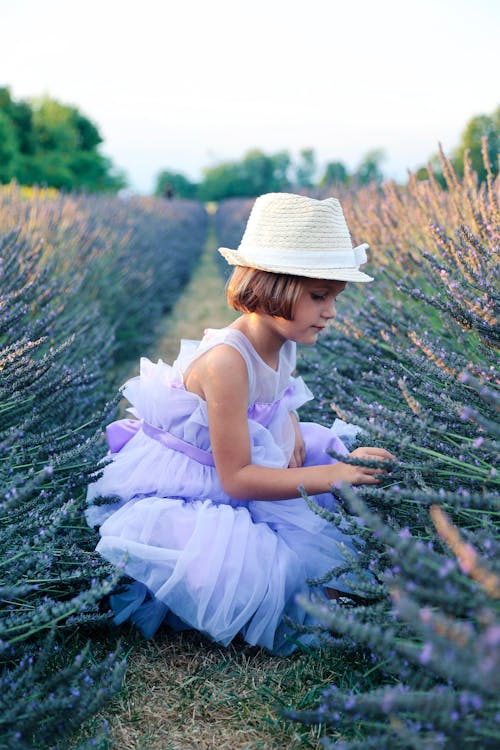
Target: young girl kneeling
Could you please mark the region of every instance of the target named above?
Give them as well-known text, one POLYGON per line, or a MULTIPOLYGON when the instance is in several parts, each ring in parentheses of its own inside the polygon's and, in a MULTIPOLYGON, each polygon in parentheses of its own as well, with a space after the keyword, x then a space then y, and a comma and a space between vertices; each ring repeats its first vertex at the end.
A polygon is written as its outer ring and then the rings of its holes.
MULTIPOLYGON (((238 251, 220 247, 220 252, 235 269, 228 286, 228 302, 243 314, 229 326, 219 330, 207 329, 201 342, 182 340, 180 353, 173 365, 141 359, 140 374, 122 387, 135 419, 115 422, 107 429, 112 459, 99 480, 89 487, 88 523, 100 526, 99 553, 110 562, 121 565, 134 583, 110 598, 117 624, 130 618, 150 637, 164 620, 173 628, 193 628, 226 645, 240 632, 251 645, 259 645, 277 653, 290 653, 299 640, 311 644, 313 635, 296 635, 284 618, 300 624, 314 624, 295 600, 298 593, 312 595, 307 580, 320 578, 345 561, 344 552, 355 553, 352 538, 313 512, 299 494, 300 485, 321 505, 332 509, 336 503, 329 489, 343 481, 354 485, 377 484, 383 469, 365 468, 334 460, 326 451, 348 456, 347 448, 331 429, 297 420, 296 410, 313 397, 301 378, 294 377, 297 343, 311 345, 335 314, 335 299, 349 283, 373 280, 358 269, 366 260, 365 245, 353 248, 340 203, 334 197, 321 201, 293 194, 273 193, 257 198, 238 251), (119 503, 92 506, 95 497, 118 496, 119 503)), ((315 594, 331 598, 352 591, 340 578, 331 578, 326 587, 315 587, 315 594)), ((357 458, 394 459, 385 449, 365 447, 348 454, 357 458)))

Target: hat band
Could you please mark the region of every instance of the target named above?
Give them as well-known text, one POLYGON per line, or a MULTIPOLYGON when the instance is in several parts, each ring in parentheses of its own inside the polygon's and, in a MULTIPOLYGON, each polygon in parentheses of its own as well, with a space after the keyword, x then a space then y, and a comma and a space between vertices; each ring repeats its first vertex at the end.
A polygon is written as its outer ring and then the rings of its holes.
POLYGON ((345 251, 325 250, 288 249, 268 247, 261 247, 241 244, 238 249, 238 253, 247 260, 259 262, 274 266, 280 265, 285 268, 327 269, 332 268, 353 268, 366 263, 367 259, 365 249, 370 247, 365 243, 357 247, 345 251))

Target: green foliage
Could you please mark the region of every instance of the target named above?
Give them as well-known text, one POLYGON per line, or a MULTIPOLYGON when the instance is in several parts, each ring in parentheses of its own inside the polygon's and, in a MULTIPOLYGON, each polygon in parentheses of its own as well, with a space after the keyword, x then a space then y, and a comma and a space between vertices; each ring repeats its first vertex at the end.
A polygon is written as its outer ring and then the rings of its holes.
POLYGON ((299 189, 303 188, 307 189, 313 187, 315 183, 315 179, 317 168, 315 151, 309 148, 307 149, 302 149, 299 154, 299 159, 295 166, 293 184, 299 189))
POLYGON ((380 185, 383 181, 384 177, 381 164, 385 157, 383 150, 379 149, 374 149, 365 154, 361 161, 353 173, 349 173, 345 165, 339 161, 330 162, 327 164, 323 175, 319 181, 318 186, 322 188, 336 187, 342 189, 349 187, 357 189, 366 185, 375 183, 380 185))
MULTIPOLYGON (((472 169, 479 182, 483 182, 487 180, 489 174, 494 178, 498 175, 499 166, 500 126, 500 106, 490 115, 481 114, 474 117, 467 123, 461 135, 459 145, 453 150, 451 160, 454 168, 460 177, 467 177, 467 165, 472 169)), ((425 180, 429 179, 429 175, 443 187, 447 185, 446 177, 442 168, 442 153, 432 155, 429 159, 427 168, 422 167, 416 171, 416 179, 425 180)))
POLYGON ((349 175, 348 171, 343 162, 337 161, 332 161, 327 164, 323 175, 319 182, 319 187, 327 187, 331 185, 343 184, 345 185, 348 183, 349 175))
POLYGON ((16 102, 12 100, 9 89, 5 87, 0 87, 0 112, 6 116, 14 129, 20 154, 32 154, 35 150, 35 137, 33 132, 32 113, 32 107, 25 101, 16 102))
POLYGON ((110 160, 97 151, 102 139, 96 126, 76 108, 46 97, 29 103, 25 101, 17 102, 12 100, 9 89, 0 87, 0 123, 7 123, 9 127, 0 124, 0 152, 5 151, 10 157, 1 161, 0 182, 9 182, 12 178, 25 185, 44 185, 68 190, 79 189, 91 192, 115 192, 126 185, 124 176, 115 170, 110 160))
POLYGON ((156 178, 155 196, 170 199, 175 197, 178 198, 195 199, 197 192, 197 185, 186 178, 183 174, 167 170, 163 170, 156 178))
POLYGON ((380 184, 383 180, 383 174, 380 165, 384 158, 384 152, 380 149, 376 149, 368 152, 363 158, 356 170, 352 178, 355 185, 362 186, 372 183, 380 184))
MULTIPOLYGON (((285 191, 306 192, 311 193, 335 184, 356 188, 374 182, 381 183, 383 178, 381 163, 384 157, 382 150, 371 151, 365 155, 354 172, 350 174, 344 164, 338 161, 328 163, 318 182, 318 166, 315 151, 311 149, 302 149, 295 161, 286 150, 269 156, 256 148, 247 152, 241 161, 229 161, 220 163, 204 170, 204 178, 197 187, 197 194, 201 200, 218 202, 243 197, 254 198, 264 193, 285 191)), ((174 186, 174 178, 183 177, 173 174, 167 182, 174 186)), ((157 195, 162 188, 158 183, 157 195)), ((189 183, 190 189, 194 187, 189 183)))
POLYGON ((268 156, 256 148, 247 152, 241 161, 232 161, 224 162, 204 170, 204 178, 199 187, 199 197, 203 200, 218 201, 225 198, 247 196, 256 196, 262 193, 285 190, 289 184, 287 175, 290 164, 290 158, 287 152, 281 152, 268 156))
POLYGON ((487 178, 487 162, 494 176, 498 173, 498 157, 500 142, 500 106, 490 115, 480 115, 472 118, 467 124, 461 136, 461 140, 453 156, 454 164, 460 175, 464 175, 464 157, 467 152, 472 167, 481 182, 487 178), (484 148, 486 152, 486 160, 483 151, 484 148))
POLYGON ((0 190, 0 504, 0 749, 33 750, 67 746, 64 739, 88 716, 96 711, 121 685, 125 663, 115 642, 111 654, 99 657, 87 647, 80 652, 65 645, 77 628, 83 636, 106 630, 110 619, 101 600, 116 584, 117 574, 93 551, 97 539, 83 517, 87 484, 99 469, 103 454, 102 427, 114 412, 116 401, 110 370, 118 360, 144 346, 143 330, 153 327, 185 281, 200 251, 206 214, 199 204, 136 199, 126 202, 116 198, 62 195, 36 190, 27 198, 25 192, 11 187, 0 190))
POLYGON ((0 182, 6 182, 13 173, 16 167, 16 162, 18 154, 18 145, 15 130, 9 118, 0 110, 0 182))

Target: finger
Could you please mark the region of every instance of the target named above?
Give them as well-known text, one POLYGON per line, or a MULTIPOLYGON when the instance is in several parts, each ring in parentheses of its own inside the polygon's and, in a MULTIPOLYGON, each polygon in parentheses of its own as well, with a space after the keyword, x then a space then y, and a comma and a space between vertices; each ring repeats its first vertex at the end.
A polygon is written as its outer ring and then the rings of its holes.
POLYGON ((379 458, 389 460, 396 460, 396 457, 386 450, 382 448, 372 447, 365 447, 361 450, 368 455, 379 458))
POLYGON ((384 479, 387 475, 387 471, 381 470, 377 468, 367 468, 365 467, 361 475, 364 479, 368 480, 371 484, 374 479, 378 482, 384 479))
POLYGON ((380 475, 365 475, 359 479, 355 484, 368 484, 372 485, 380 483, 380 479, 377 477, 380 475))
POLYGON ((369 467, 371 468, 365 467, 363 467, 363 473, 368 474, 366 475, 374 476, 387 474, 387 471, 377 468, 369 467))

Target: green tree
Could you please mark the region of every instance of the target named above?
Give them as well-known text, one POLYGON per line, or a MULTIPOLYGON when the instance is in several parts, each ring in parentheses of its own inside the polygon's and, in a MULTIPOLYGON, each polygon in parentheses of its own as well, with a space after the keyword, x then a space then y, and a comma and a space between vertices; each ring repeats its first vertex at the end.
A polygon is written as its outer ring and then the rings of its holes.
POLYGON ((218 201, 230 197, 245 196, 245 189, 241 179, 240 166, 237 161, 225 161, 211 167, 208 167, 203 170, 203 178, 199 188, 199 195, 202 200, 209 200, 218 201))
POLYGON ((23 101, 16 102, 11 98, 10 90, 6 87, 0 87, 0 112, 4 113, 10 120, 15 132, 17 140, 19 152, 22 154, 32 154, 35 150, 35 136, 33 128, 32 113, 32 108, 27 102, 23 101))
POLYGON ((326 164, 325 171, 319 182, 320 186, 325 187, 336 184, 347 184, 349 181, 349 174, 345 165, 339 161, 333 161, 326 164))
POLYGON ((73 122, 79 137, 79 146, 82 151, 92 151, 98 147, 103 141, 103 140, 96 126, 89 119, 84 116, 76 109, 72 108, 73 122))
POLYGON ((159 197, 174 197, 192 199, 197 197, 198 185, 190 181, 186 176, 181 173, 167 170, 163 170, 157 176, 154 194, 159 197))
POLYGON ((289 189, 290 187, 289 173, 291 165, 291 160, 289 152, 286 149, 271 156, 270 158, 273 164, 273 190, 278 191, 283 191, 289 189))
POLYGON ((354 182, 359 185, 365 185, 371 182, 375 182, 379 184, 383 181, 384 177, 380 164, 384 160, 385 156, 383 149, 373 149, 366 153, 354 174, 353 177, 354 182))
POLYGON ((290 157, 287 151, 280 152, 274 155, 267 155, 257 149, 247 151, 242 161, 240 171, 242 184, 244 187, 244 193, 250 196, 256 196, 268 192, 274 192, 283 190, 288 184, 287 174, 290 163, 290 157))
POLYGON ((111 160, 97 150, 103 140, 96 125, 79 111, 76 107, 63 104, 46 96, 30 102, 12 100, 9 88, 1 87, 0 92, 0 114, 2 122, 0 126, 0 180, 7 181, 14 178, 23 184, 41 184, 70 190, 79 189, 90 191, 115 191, 126 185, 125 175, 114 167, 111 160))
POLYGON ((75 180, 69 165, 67 155, 62 155, 56 151, 45 151, 39 150, 31 157, 23 159, 19 167, 16 171, 16 178, 22 184, 37 185, 58 188, 56 189, 70 190, 75 187, 75 180))
POLYGON ((295 183, 298 188, 310 188, 314 186, 315 182, 315 177, 317 169, 315 151, 310 148, 304 148, 299 153, 299 159, 295 165, 294 173, 295 179, 295 183))
POLYGON ((56 151, 64 153, 69 153, 80 149, 80 136, 74 122, 74 109, 48 97, 44 97, 35 102, 33 112, 33 121, 38 147, 44 151, 56 151))
POLYGON ((11 121, 5 113, 0 110, 0 182, 9 182, 14 174, 16 167, 19 154, 18 145, 15 131, 11 121))
POLYGON ((121 170, 116 168, 110 159, 94 150, 79 150, 69 155, 66 162, 72 176, 72 187, 83 189, 89 192, 114 192, 126 186, 127 183, 125 173, 121 170))
POLYGON ((290 165, 290 157, 287 151, 282 151, 272 155, 268 155, 257 149, 253 149, 246 152, 241 161, 226 161, 205 169, 203 173, 204 177, 199 187, 199 195, 202 200, 212 200, 216 201, 231 197, 254 197, 267 192, 281 191, 289 187, 288 172, 290 165))
POLYGON ((482 139, 485 138, 488 157, 494 175, 498 174, 498 160, 500 133, 500 106, 490 115, 482 114, 474 117, 468 122, 461 136, 460 142, 453 154, 453 163, 459 174, 463 176, 465 155, 468 150, 471 164, 478 176, 479 181, 486 180, 486 168, 484 164, 482 153, 482 139))

